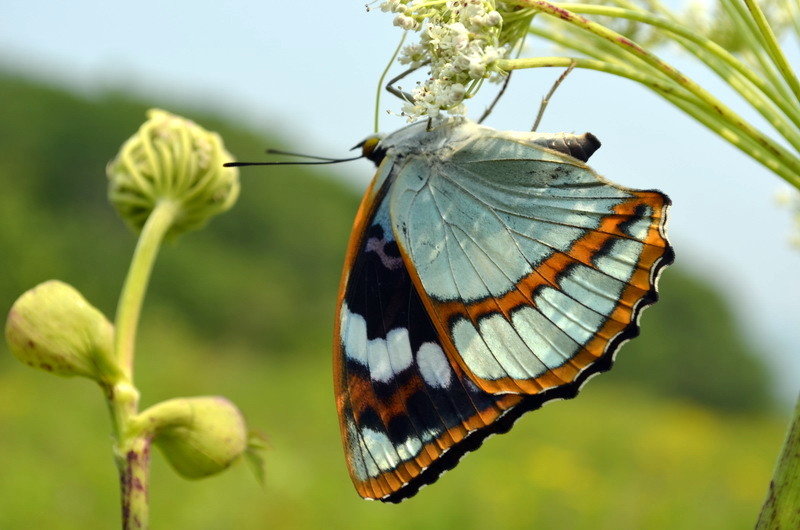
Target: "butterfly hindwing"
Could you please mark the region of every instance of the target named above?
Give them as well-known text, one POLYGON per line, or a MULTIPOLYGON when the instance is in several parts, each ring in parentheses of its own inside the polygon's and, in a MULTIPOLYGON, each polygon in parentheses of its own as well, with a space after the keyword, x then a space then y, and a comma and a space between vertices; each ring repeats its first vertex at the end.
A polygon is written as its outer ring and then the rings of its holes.
POLYGON ((403 263, 390 228, 386 200, 379 192, 373 212, 364 218, 364 230, 354 230, 352 262, 345 272, 336 337, 335 388, 348 467, 359 494, 366 498, 396 501, 409 496, 455 464, 463 453, 479 444, 478 436, 468 440, 469 434, 485 429, 522 398, 513 395, 495 396, 482 391, 444 354, 436 331, 403 263))

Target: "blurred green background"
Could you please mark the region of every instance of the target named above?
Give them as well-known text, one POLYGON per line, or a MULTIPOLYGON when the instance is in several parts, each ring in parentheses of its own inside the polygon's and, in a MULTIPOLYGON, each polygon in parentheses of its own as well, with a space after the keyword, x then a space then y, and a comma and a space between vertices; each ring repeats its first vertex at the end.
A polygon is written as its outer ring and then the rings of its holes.
MULTIPOLYGON (((297 166, 245 172, 242 197, 233 210, 163 249, 155 270, 139 334, 137 381, 145 406, 174 396, 220 394, 232 399, 268 440, 266 484, 261 488, 242 463, 219 476, 194 483, 176 477, 158 454, 152 459, 152 528, 461 528, 722 529, 751 528, 762 502, 786 427, 786 414, 775 403, 769 375, 760 358, 739 331, 723 297, 679 260, 662 278, 662 301, 643 315, 643 336, 625 346, 613 371, 590 382, 577 400, 552 404, 521 419, 510 434, 494 438, 418 496, 398 506, 359 500, 348 479, 341 447, 332 392, 330 349, 335 298, 346 241, 359 198, 356 192, 324 173, 297 166)), ((0 298, 4 314, 22 291, 54 277, 74 286, 111 318, 135 240, 105 200, 105 165, 143 120, 147 104, 113 91, 89 98, 6 74, 0 76, 0 101, 5 102, 0 124, 0 298)), ((113 528, 119 523, 117 479, 111 456, 108 417, 99 390, 86 380, 58 378, 20 365, 2 345, 0 351, 0 528, 113 528)), ((230 151, 240 159, 259 158, 265 146, 303 149, 245 131, 194 109, 169 108, 221 133, 230 151)))

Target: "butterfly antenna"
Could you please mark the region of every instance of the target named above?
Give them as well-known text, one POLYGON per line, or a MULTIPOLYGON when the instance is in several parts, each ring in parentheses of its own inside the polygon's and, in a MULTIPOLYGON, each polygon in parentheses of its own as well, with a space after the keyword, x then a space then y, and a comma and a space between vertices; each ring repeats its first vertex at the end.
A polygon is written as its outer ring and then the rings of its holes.
POLYGON ((312 159, 313 160, 262 162, 231 162, 223 164, 224 167, 264 166, 289 165, 317 165, 332 164, 357 160, 365 156, 363 154, 354 157, 344 158, 335 158, 321 157, 290 152, 272 149, 265 151, 269 154, 278 154, 294 156, 312 159))
POLYGON ((323 157, 293 152, 280 150, 271 148, 265 149, 265 153, 270 154, 286 155, 323 161, 332 161, 330 162, 341 160, 336 158, 328 157, 323 157))
POLYGON ((532 133, 536 131, 541 121, 545 110, 556 90, 568 75, 574 68, 576 64, 574 60, 555 82, 551 88, 542 100, 539 109, 536 119, 531 129, 532 133))

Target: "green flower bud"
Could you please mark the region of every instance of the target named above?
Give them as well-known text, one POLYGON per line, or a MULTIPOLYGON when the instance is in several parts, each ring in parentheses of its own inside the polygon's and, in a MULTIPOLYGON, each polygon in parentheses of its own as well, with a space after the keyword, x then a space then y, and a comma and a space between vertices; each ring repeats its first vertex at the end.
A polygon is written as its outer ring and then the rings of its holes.
POLYGON ((109 381, 119 373, 113 360, 113 326, 100 311, 87 302, 79 292, 67 284, 56 280, 51 280, 39 285, 20 296, 9 312, 5 330, 6 339, 12 353, 23 363, 63 376, 84 376, 100 381, 109 381))
POLYGON ((135 423, 143 433, 149 433, 168 461, 181 476, 192 479, 201 478, 221 472, 228 467, 248 449, 248 433, 243 416, 236 406, 225 398, 216 396, 181 398, 172 399, 156 404, 140 414, 135 423))
POLYGON ((139 232, 158 202, 168 200, 180 204, 180 210, 167 235, 172 236, 201 227, 213 216, 229 209, 237 199, 240 187, 237 168, 227 168, 222 165, 234 159, 226 150, 219 135, 206 130, 189 120, 162 110, 152 109, 147 112, 148 119, 131 138, 125 142, 117 156, 107 167, 109 182, 109 199, 125 222, 139 232))

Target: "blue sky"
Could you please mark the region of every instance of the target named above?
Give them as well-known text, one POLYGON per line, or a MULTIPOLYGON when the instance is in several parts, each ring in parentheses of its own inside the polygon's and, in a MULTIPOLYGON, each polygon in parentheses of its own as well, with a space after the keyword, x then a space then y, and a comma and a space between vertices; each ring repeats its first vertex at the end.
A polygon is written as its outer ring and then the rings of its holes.
MULTIPOLYGON (((141 0, 137 2, 4 0, 0 28, 0 64, 88 92, 106 88, 124 88, 145 97, 218 112, 257 130, 275 132, 303 145, 306 152, 339 157, 356 142, 371 133, 376 83, 401 34, 391 23, 391 16, 374 10, 367 14, 363 1, 314 2, 240 1, 234 3, 141 0)), ((692 268, 723 291, 734 308, 741 328, 759 351, 768 356, 787 396, 800 391, 800 251, 789 246, 790 214, 776 205, 775 194, 786 187, 778 178, 652 94, 628 82, 596 72, 575 71, 561 87, 549 107, 539 131, 593 132, 604 144, 591 163, 598 172, 625 186, 662 189, 674 199, 669 231, 680 263, 692 268)), ((541 98, 561 71, 543 69, 516 73, 508 92, 487 124, 500 129, 528 130, 541 98)), ((708 88, 719 93, 747 118, 756 119, 713 77, 676 52, 664 56, 708 88)), ((361 190, 372 175, 370 163, 359 161, 334 170, 361 190)), ((403 119, 384 113, 388 109, 399 111, 399 104, 388 95, 383 98, 381 125, 387 132, 404 124, 403 119)), ((534 43, 526 55, 553 55, 546 45, 534 43)), ((473 118, 483 110, 485 98, 469 105, 473 118)), ((260 154, 236 153, 243 160, 260 154)))

